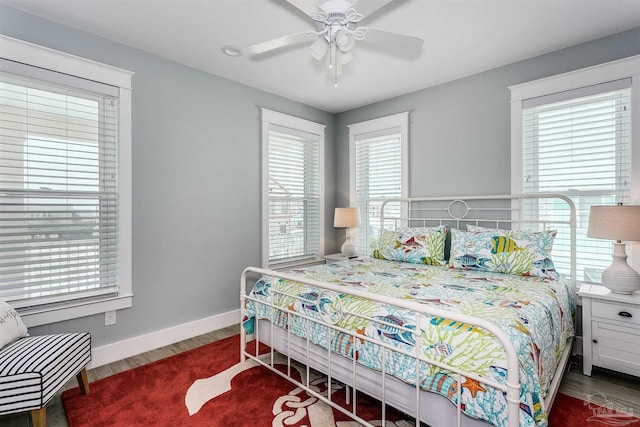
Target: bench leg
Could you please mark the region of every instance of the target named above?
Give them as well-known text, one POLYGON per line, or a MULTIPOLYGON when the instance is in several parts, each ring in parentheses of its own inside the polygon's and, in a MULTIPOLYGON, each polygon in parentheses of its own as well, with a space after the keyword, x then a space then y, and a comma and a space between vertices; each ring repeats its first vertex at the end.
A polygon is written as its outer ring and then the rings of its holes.
POLYGON ((31 411, 31 415, 33 427, 46 427, 46 406, 39 409, 36 409, 31 411))
POLYGON ((76 376, 82 394, 87 395, 89 392, 89 386, 86 368, 83 368, 76 376))

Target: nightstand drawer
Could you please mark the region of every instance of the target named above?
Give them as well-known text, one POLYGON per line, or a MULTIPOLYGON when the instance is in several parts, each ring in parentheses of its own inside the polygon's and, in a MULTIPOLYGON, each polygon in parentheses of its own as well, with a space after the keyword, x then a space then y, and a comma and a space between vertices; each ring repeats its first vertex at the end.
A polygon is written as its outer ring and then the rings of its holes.
POLYGON ((593 301, 592 306, 592 317, 619 321, 636 325, 640 325, 640 307, 619 303, 612 303, 600 301, 593 301))

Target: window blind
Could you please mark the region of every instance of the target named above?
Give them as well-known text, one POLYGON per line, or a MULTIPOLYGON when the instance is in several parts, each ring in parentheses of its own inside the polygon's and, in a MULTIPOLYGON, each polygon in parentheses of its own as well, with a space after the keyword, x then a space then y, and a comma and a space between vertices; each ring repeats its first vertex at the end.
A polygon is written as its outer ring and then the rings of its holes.
MULTIPOLYGON (((549 192, 565 194, 575 202, 577 211, 577 280, 599 281, 601 271, 611 263, 612 246, 610 241, 586 238, 590 208, 593 205, 605 205, 628 201, 630 174, 631 93, 628 82, 619 81, 601 85, 596 90, 592 87, 588 88, 589 95, 579 96, 580 92, 566 93, 554 102, 537 104, 523 110, 523 192, 549 192)), ((569 272, 569 230, 559 230, 553 251, 553 258, 557 268, 564 273, 569 272)), ((524 213, 532 218, 551 218, 559 213, 552 204, 537 204, 530 202, 524 213)))
POLYGON ((319 136, 274 125, 270 125, 268 136, 268 181, 269 216, 268 220, 269 264, 275 264, 310 258, 320 257, 321 216, 320 165, 319 157, 320 151, 319 136))
MULTIPOLYGON (((358 135, 355 139, 355 179, 356 205, 360 208, 361 216, 361 225, 357 230, 356 247, 358 253, 370 255, 377 244, 377 240, 380 234, 380 208, 384 198, 397 197, 402 197, 402 152, 400 127, 358 135)), ((385 216, 400 216, 400 204, 391 203, 385 207, 385 216)))
POLYGON ((85 90, 84 80, 36 68, 49 81, 25 76, 34 73, 0 73, 0 298, 12 301, 17 308, 117 292, 117 263, 118 195, 117 184, 118 99, 113 94, 85 90), (74 79, 79 83, 75 89, 71 84, 74 79))

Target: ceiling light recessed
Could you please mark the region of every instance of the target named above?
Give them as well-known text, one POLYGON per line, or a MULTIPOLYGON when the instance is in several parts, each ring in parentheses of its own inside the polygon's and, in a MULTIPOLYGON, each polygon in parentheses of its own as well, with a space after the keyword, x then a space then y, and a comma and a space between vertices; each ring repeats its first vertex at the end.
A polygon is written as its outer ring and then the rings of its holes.
POLYGON ((233 57, 238 57, 242 55, 242 50, 239 48, 234 46, 228 45, 221 47, 221 50, 225 55, 233 57))

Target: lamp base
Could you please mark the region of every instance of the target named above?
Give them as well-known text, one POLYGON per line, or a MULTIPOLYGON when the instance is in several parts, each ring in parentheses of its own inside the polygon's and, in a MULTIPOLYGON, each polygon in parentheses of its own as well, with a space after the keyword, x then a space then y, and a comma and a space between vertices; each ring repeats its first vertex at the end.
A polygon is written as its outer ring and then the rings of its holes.
POLYGON ((347 228, 346 233, 346 239, 341 248, 341 252, 344 257, 347 258, 353 258, 357 256, 356 249, 354 244, 351 238, 351 230, 347 228))
POLYGON ((613 262, 608 268, 603 271, 602 276, 602 284, 613 292, 623 294, 631 294, 640 289, 640 274, 628 265, 627 261, 627 256, 625 250, 625 244, 614 242, 613 262))

